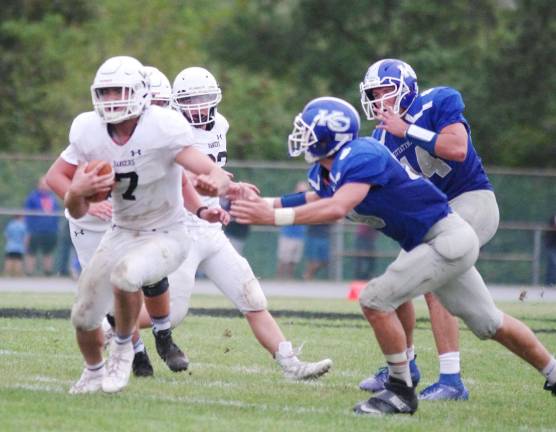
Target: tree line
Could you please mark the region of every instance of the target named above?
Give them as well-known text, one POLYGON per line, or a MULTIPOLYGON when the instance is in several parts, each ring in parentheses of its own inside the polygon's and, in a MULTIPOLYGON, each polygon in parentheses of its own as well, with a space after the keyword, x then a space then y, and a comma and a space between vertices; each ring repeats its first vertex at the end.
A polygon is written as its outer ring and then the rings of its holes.
MULTIPOLYGON (((0 152, 57 154, 66 145, 70 122, 79 112, 91 110, 90 87, 96 70, 106 57, 125 54, 135 56, 145 64, 156 66, 172 80, 181 69, 194 65, 208 67, 220 82, 224 97, 219 109, 230 121, 230 157, 236 159, 288 159, 285 144, 293 118, 307 100, 326 94, 345 98, 359 108, 359 83, 369 65, 382 57, 399 57, 412 65, 417 73, 421 89, 444 84, 462 91, 474 142, 486 165, 556 168, 556 11, 551 0, 353 0, 186 0, 100 0, 94 3, 86 0, 4 0, 0 12, 0 152)), ((363 122, 363 133, 371 132, 372 123, 363 122)))

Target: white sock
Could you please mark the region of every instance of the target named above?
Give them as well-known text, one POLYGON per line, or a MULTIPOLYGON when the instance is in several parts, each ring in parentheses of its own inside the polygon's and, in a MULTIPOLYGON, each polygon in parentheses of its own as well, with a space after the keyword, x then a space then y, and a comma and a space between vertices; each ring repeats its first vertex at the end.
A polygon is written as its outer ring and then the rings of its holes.
POLYGON ((460 373, 460 352, 450 352, 439 355, 440 370, 440 374, 456 374, 460 373))
POLYGON ((169 318, 169 314, 168 316, 152 318, 153 330, 155 334, 159 332, 160 331, 167 330, 171 328, 171 322, 169 318))
POLYGON ((117 334, 115 340, 116 344, 119 345, 124 345, 132 341, 132 334, 125 336, 126 335, 122 335, 124 336, 117 334))
POLYGON ((141 352, 145 351, 145 346, 141 338, 140 338, 133 344, 134 352, 135 353, 141 352))
POLYGON ((103 360, 96 364, 87 364, 86 362, 86 368, 90 371, 95 373, 101 371, 104 367, 104 360, 103 360))
POLYGON ((411 347, 407 348, 406 352, 408 361, 411 361, 415 359, 415 349, 414 345, 411 345, 411 347))
POLYGON ((413 387, 409 367, 409 363, 407 359, 407 353, 405 352, 393 354, 385 355, 388 366, 389 375, 392 377, 405 382, 408 387, 413 387))
POLYGON ((299 361, 297 357, 294 355, 292 343, 289 341, 282 341, 279 345, 278 350, 276 353, 275 357, 278 363, 281 365, 293 363, 299 361))
POLYGON ((551 385, 556 383, 556 361, 554 357, 552 357, 547 366, 541 370, 541 372, 545 377, 549 383, 551 385))

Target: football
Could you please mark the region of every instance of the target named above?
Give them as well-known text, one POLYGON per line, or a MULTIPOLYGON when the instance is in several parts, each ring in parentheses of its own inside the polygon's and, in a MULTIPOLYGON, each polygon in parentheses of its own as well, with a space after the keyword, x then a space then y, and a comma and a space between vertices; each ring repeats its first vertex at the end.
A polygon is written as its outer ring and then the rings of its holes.
MULTIPOLYGON (((110 163, 106 161, 102 160, 91 160, 87 165, 85 169, 85 173, 91 172, 93 170, 99 165, 102 165, 98 172, 99 177, 100 176, 112 173, 112 167, 110 163)), ((87 198, 88 201, 93 202, 100 202, 106 200, 110 194, 110 192, 105 193, 98 193, 87 198)))

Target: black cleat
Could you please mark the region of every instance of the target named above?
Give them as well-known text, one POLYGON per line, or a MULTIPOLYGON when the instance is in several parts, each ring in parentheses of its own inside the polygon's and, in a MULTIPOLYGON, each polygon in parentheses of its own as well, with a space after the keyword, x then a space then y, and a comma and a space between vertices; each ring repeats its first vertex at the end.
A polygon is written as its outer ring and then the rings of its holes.
POLYGON ((412 414, 417 410, 418 404, 418 400, 413 387, 407 387, 405 383, 389 376, 389 380, 384 385, 385 389, 377 393, 372 397, 366 401, 358 403, 353 409, 356 414, 365 415, 405 414, 412 414))
POLYGON ((139 377, 148 377, 153 376, 153 368, 147 353, 146 349, 143 351, 135 353, 132 365, 132 369, 134 376, 139 377))
POLYGON ((171 370, 175 372, 183 371, 187 369, 189 364, 189 361, 187 357, 173 341, 171 332, 171 328, 167 330, 163 330, 155 333, 153 329, 153 334, 155 338, 156 348, 159 355, 165 362, 169 368, 171 370))
POLYGON ((550 385, 548 381, 546 381, 543 388, 548 391, 551 391, 553 396, 556 396, 556 383, 550 385))

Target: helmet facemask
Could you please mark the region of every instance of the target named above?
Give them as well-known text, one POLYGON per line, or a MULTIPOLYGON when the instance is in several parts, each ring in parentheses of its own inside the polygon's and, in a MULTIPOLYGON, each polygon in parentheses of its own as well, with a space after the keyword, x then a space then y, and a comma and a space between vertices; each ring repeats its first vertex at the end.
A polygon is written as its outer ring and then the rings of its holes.
POLYGON ((402 115, 407 111, 400 112, 400 106, 403 99, 410 91, 403 81, 396 80, 390 79, 391 82, 387 84, 374 85, 371 83, 361 83, 360 85, 361 103, 367 119, 370 120, 376 119, 376 114, 379 112, 384 112, 387 106, 392 106, 393 112, 402 115), (375 89, 393 86, 393 90, 378 98, 374 97, 373 92, 375 89), (391 99, 395 99, 393 105, 387 104, 385 102, 391 99))
POLYGON ((208 92, 204 90, 197 92, 179 92, 173 96, 172 101, 173 106, 180 111, 187 119, 192 126, 201 126, 214 122, 216 111, 216 106, 220 103, 222 96, 220 89, 215 89, 208 92))
POLYGON ((301 113, 295 117, 292 131, 288 138, 288 152, 291 157, 297 157, 305 153, 307 156, 307 149, 312 145, 318 142, 318 139, 314 131, 312 126, 308 125, 303 119, 301 113))
POLYGON ((104 62, 97 72, 91 90, 92 101, 96 112, 104 123, 117 124, 132 118, 139 117, 150 103, 151 98, 149 82, 143 67, 140 62, 131 57, 121 56, 111 58, 104 62))
POLYGON ((400 60, 394 59, 383 59, 372 64, 367 71, 363 80, 360 84, 360 90, 361 104, 368 120, 376 119, 377 113, 385 110, 387 106, 391 106, 394 113, 404 115, 409 109, 418 96, 418 90, 417 77, 410 65, 400 60), (380 88, 391 87, 392 86, 393 90, 379 97, 373 96, 373 91, 380 88), (395 103, 387 105, 386 102, 393 98, 395 103))

